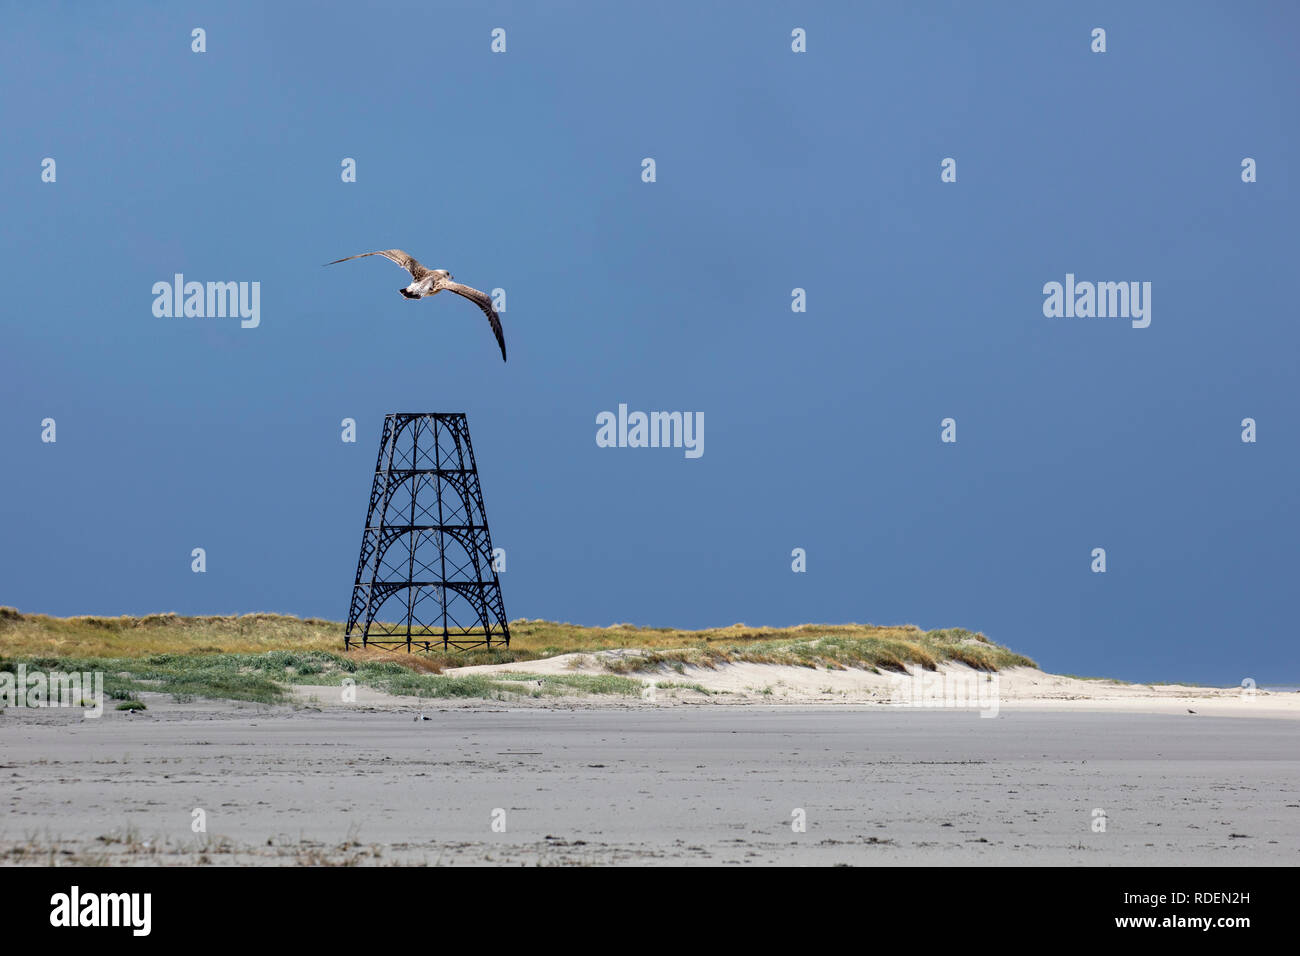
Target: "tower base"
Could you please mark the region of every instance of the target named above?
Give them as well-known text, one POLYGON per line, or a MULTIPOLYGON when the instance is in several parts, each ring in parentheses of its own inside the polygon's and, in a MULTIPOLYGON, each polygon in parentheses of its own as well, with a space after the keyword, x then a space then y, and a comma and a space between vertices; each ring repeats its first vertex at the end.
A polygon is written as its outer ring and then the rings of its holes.
POLYGON ((509 630, 465 413, 392 413, 385 417, 345 635, 345 648, 368 647, 415 650, 509 646, 509 630))

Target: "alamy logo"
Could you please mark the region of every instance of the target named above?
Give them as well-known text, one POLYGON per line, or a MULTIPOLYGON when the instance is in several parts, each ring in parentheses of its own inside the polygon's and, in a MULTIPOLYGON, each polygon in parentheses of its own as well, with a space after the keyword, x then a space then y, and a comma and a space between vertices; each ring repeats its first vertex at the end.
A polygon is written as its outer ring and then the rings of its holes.
POLYGON ((1131 318, 1133 328, 1145 328, 1150 325, 1152 285, 1151 281, 1137 282, 1076 282, 1074 273, 1067 273, 1064 284, 1054 281, 1047 282, 1042 289, 1045 298, 1042 311, 1045 317, 1088 318, 1131 318))
POLYGON ((617 415, 607 410, 597 414, 595 423, 599 426, 596 436, 597 447, 640 448, 683 448, 685 457, 689 459, 699 458, 704 454, 703 431, 703 413, 654 411, 649 413, 638 411, 628 412, 628 405, 620 403, 617 415))
POLYGON ((14 671, 0 671, 0 702, 7 706, 32 708, 39 707, 87 707, 82 716, 88 718, 102 717, 104 708, 104 672, 53 672, 33 671, 29 673, 25 664, 19 663, 14 671))
POLYGON ((131 927, 135 936, 149 936, 151 929, 151 893, 81 893, 78 886, 73 885, 69 893, 56 893, 51 898, 50 924, 55 927, 131 927))
POLYGON ((173 282, 160 281, 153 284, 152 293, 155 297, 153 305, 153 315, 160 318, 181 317, 210 318, 240 317, 242 328, 257 328, 260 324, 260 282, 185 282, 183 274, 174 274, 173 282))
POLYGON ((893 673, 889 675, 890 692, 888 702, 900 707, 979 709, 981 718, 997 718, 1000 706, 999 679, 997 673, 975 672, 965 674, 921 671, 917 673, 893 673))

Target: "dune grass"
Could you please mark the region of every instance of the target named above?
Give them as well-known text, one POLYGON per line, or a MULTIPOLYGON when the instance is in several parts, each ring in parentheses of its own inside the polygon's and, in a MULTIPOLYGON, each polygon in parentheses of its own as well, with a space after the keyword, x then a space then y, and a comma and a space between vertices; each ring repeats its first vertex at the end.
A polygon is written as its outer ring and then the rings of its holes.
POLYGON ((758 640, 747 637, 676 648, 652 649, 604 660, 604 668, 622 674, 665 668, 681 671, 688 665, 713 668, 726 663, 744 662, 832 669, 860 668, 875 671, 901 671, 911 664, 930 670, 945 662, 963 663, 978 670, 993 671, 1012 666, 1036 666, 1032 660, 989 641, 985 636, 960 629, 948 629, 925 632, 919 629, 899 628, 819 627, 807 625, 788 630, 801 633, 794 637, 777 633, 758 640), (857 633, 863 630, 900 633, 857 633))
POLYGON ((0 671, 15 671, 19 663, 25 664, 28 671, 103 672, 105 696, 133 705, 142 691, 171 694, 179 702, 199 697, 238 700, 269 704, 289 702, 291 685, 342 687, 345 680, 389 694, 427 698, 481 697, 505 699, 510 696, 544 697, 578 693, 638 696, 645 687, 641 681, 615 675, 546 675, 515 672, 498 675, 442 675, 411 669, 405 661, 354 659, 341 653, 318 651, 271 651, 258 654, 165 654, 128 658, 0 658, 0 671))
POLYGON ((961 629, 924 631, 913 626, 806 625, 790 628, 751 628, 742 624, 698 631, 616 625, 604 628, 534 620, 512 621, 510 649, 416 653, 342 649, 342 623, 273 614, 185 617, 165 613, 139 617, 49 617, 0 607, 0 669, 10 669, 19 661, 37 669, 103 671, 109 695, 122 700, 143 689, 167 692, 179 699, 200 696, 273 703, 289 700, 289 684, 338 685, 347 677, 386 693, 426 697, 500 697, 504 695, 639 694, 644 684, 626 675, 684 670, 688 666, 715 667, 733 661, 836 669, 901 670, 909 664, 931 669, 944 662, 960 662, 989 671, 1011 666, 1037 666, 1031 660, 990 641, 986 636, 961 629), (442 674, 445 669, 472 665, 536 660, 569 653, 596 654, 602 650, 627 653, 595 657, 607 674, 540 675, 516 673, 485 675, 442 674))
POLYGON ((275 614, 183 617, 170 613, 133 617, 80 616, 61 618, 38 614, 23 614, 10 607, 0 607, 0 654, 16 656, 141 657, 165 653, 248 653, 282 649, 309 650, 339 650, 343 628, 337 622, 275 614))

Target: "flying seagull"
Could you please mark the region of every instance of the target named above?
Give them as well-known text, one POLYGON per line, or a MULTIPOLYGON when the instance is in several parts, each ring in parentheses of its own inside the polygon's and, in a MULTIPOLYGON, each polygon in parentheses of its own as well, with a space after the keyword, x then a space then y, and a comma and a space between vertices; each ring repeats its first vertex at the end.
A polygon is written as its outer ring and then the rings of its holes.
POLYGON ((327 265, 375 255, 383 256, 408 271, 415 280, 408 286, 399 290, 404 297, 414 299, 435 295, 441 291, 450 291, 475 303, 486 315, 501 349, 502 357, 506 361, 506 350, 502 328, 499 317, 493 307, 491 298, 483 292, 466 285, 455 282, 449 272, 440 269, 430 270, 401 249, 390 249, 351 256, 332 261, 327 265))

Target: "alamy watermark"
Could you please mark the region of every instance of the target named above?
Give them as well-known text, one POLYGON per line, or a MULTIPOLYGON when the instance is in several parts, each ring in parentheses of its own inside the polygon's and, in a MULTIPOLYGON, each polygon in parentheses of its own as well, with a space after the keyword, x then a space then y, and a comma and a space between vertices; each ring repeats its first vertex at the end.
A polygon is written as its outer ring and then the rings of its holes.
POLYGON ((1045 298, 1042 309, 1046 318, 1129 318, 1133 328, 1147 328, 1151 322, 1152 283, 1148 281, 1117 282, 1109 281, 1098 282, 1076 281, 1074 273, 1066 273, 1064 284, 1054 281, 1047 282, 1042 289, 1045 298))
POLYGON ((103 672, 46 672, 37 670, 29 672, 25 664, 19 663, 14 671, 0 671, 0 702, 7 707, 89 707, 82 715, 87 718, 101 717, 104 709, 103 672))
POLYGON ((629 412, 626 403, 619 403, 618 412, 602 411, 596 415, 596 445, 602 448, 682 448, 687 459, 698 459, 704 454, 704 421, 702 412, 654 411, 649 413, 638 411, 629 412))
POLYGON ((72 885, 68 893, 57 893, 50 897, 51 910, 49 921, 51 926, 68 928, 85 927, 116 927, 129 928, 136 937, 148 936, 151 931, 151 893, 145 892, 100 893, 82 892, 78 885, 72 885))
POLYGON ((1000 702, 998 674, 985 672, 955 673, 923 670, 918 673, 891 673, 888 703, 901 706, 932 708, 978 709, 982 718, 992 718, 998 715, 1000 702))
POLYGON ((212 318, 239 317, 243 328, 257 328, 260 324, 260 282, 211 282, 185 281, 183 273, 176 273, 172 282, 158 281, 153 284, 152 293, 155 297, 152 309, 154 317, 166 318, 177 317, 212 318))

